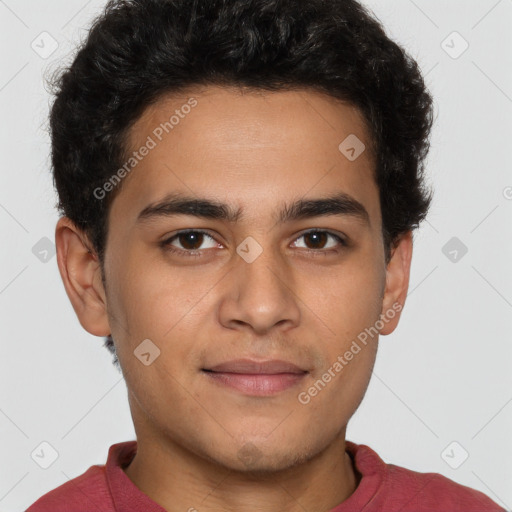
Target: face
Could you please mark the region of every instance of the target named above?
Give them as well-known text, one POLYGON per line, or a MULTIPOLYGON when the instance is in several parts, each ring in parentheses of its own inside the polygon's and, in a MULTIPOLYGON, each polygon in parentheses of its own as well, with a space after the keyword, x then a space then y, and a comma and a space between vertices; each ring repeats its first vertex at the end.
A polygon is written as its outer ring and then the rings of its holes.
MULTIPOLYGON (((112 333, 128 388, 130 404, 137 434, 182 447, 199 456, 233 469, 274 470, 286 468, 317 455, 341 434, 364 396, 375 359, 378 336, 362 335, 377 324, 382 335, 395 329, 403 297, 407 286, 410 240, 396 251, 388 267, 385 263, 379 195, 366 125, 356 109, 317 92, 303 91, 241 94, 237 89, 209 87, 192 90, 184 96, 167 96, 146 110, 130 131, 129 146, 138 153, 137 162, 124 179, 110 210, 105 265, 106 290, 97 292, 104 302, 105 333, 112 333), (299 371, 276 370, 279 375, 238 376, 228 371, 204 371, 236 359, 279 360, 294 364, 299 371), (338 147, 352 133, 367 147, 356 159, 350 159, 338 147), (393 317, 385 322, 377 322, 393 308, 393 317), (165 124, 175 112, 172 128, 165 124)), ((100 334, 85 310, 82 306, 82 325, 95 334, 100 334)), ((96 318, 101 313, 100 301, 94 305, 96 318)))

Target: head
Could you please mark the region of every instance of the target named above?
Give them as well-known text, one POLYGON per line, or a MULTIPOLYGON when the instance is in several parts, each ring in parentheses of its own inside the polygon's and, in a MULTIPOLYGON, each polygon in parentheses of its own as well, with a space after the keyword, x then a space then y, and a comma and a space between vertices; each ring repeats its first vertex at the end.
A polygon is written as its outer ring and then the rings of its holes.
POLYGON ((316 454, 343 430, 364 396, 374 363, 379 335, 391 333, 397 326, 407 291, 412 250, 412 232, 426 215, 431 199, 424 184, 423 167, 432 120, 432 102, 415 61, 386 35, 380 24, 358 3, 351 0, 274 1, 208 0, 127 0, 109 2, 71 64, 55 79, 55 101, 51 109, 52 162, 61 215, 56 232, 59 266, 65 287, 82 326, 93 335, 104 337, 126 379, 136 430, 174 442, 196 454, 236 469, 244 469, 243 447, 256 446, 260 470, 285 467, 316 454), (285 359, 306 372, 299 384, 270 397, 247 396, 213 383, 204 370, 236 358, 285 359), (288 410, 291 416, 277 428, 288 410))

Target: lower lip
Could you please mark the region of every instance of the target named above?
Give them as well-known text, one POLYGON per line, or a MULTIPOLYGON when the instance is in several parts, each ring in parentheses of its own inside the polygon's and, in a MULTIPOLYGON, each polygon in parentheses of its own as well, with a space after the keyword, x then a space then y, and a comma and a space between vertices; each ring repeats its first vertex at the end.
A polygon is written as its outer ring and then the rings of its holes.
POLYGON ((306 373, 297 374, 293 373, 269 374, 246 374, 214 372, 202 370, 207 376, 219 383, 237 390, 245 394, 256 396, 269 396, 285 390, 297 385, 304 377, 306 373))

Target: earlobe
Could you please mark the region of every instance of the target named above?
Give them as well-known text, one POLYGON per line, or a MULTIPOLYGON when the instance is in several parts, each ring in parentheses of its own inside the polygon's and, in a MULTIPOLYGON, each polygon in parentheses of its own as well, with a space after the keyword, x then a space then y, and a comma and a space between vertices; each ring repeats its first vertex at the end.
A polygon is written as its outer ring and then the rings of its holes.
POLYGON ((386 269, 386 283, 381 314, 381 319, 385 326, 380 330, 380 335, 386 335, 392 333, 398 324, 402 310, 404 306, 408 290, 413 247, 412 231, 407 231, 399 240, 393 250, 392 255, 386 269))
POLYGON ((57 222, 55 234, 58 267, 67 294, 83 328, 90 333, 97 336, 107 336, 110 332, 107 313, 106 295, 101 278, 101 270, 99 262, 86 235, 67 217, 61 217, 57 222))

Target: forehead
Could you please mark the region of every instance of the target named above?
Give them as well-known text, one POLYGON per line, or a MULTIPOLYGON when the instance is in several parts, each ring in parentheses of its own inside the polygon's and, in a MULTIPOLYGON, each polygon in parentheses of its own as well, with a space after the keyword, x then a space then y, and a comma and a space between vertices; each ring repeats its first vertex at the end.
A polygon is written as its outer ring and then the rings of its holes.
POLYGON ((112 208, 133 219, 147 204, 161 200, 170 193, 180 192, 189 196, 206 197, 244 208, 244 219, 262 215, 269 209, 275 210, 276 204, 285 201, 342 192, 349 194, 365 205, 371 217, 380 218, 378 191, 374 178, 374 163, 368 131, 363 117, 357 108, 316 91, 304 89, 292 91, 246 91, 233 87, 208 86, 192 88, 183 94, 167 94, 147 108, 130 130, 128 140, 129 153, 127 159, 132 155, 133 164, 123 183, 123 189, 114 202, 112 208), (355 160, 345 150, 355 146, 357 152, 366 147, 355 160), (135 163, 132 151, 139 153, 135 163))

